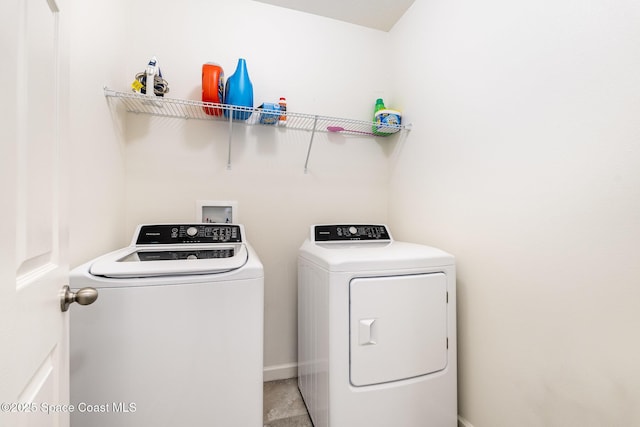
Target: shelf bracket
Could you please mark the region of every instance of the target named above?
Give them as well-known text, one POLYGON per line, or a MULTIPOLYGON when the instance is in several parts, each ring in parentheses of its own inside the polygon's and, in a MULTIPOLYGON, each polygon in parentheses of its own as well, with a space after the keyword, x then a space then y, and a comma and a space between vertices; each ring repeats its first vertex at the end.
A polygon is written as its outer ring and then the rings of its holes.
POLYGON ((315 134, 317 126, 318 116, 315 116, 314 119, 313 127, 310 139, 307 153, 304 168, 304 173, 307 174, 308 172, 308 164, 311 150, 315 134))
POLYGON ((228 143, 228 153, 227 166, 227 170, 231 170, 231 154, 232 142, 233 120, 233 111, 229 111, 229 116, 228 143))

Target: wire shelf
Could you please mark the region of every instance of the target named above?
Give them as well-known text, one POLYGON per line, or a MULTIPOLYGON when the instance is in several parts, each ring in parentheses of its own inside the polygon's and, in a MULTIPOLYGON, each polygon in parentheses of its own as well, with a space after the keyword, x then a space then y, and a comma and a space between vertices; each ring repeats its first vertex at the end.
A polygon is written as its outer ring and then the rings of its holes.
POLYGON ((231 162, 232 126, 237 124, 267 126, 306 131, 311 132, 304 169, 307 174, 311 150, 316 132, 332 133, 361 136, 383 137, 410 129, 412 125, 387 125, 378 128, 379 134, 373 134, 373 122, 367 121, 297 113, 286 111, 286 124, 265 124, 261 122, 261 118, 265 117, 277 123, 276 117, 281 116, 279 111, 264 110, 258 107, 248 107, 172 98, 151 96, 130 92, 119 92, 104 87, 104 93, 106 98, 117 98, 125 107, 128 112, 175 118, 220 121, 229 123, 229 134, 227 168, 231 170, 231 162))
MULTIPOLYGON (((163 97, 153 97, 136 93, 119 92, 104 88, 105 96, 117 98, 123 103, 127 111, 131 112, 158 116, 188 119, 223 121, 232 121, 236 124, 274 126, 273 124, 264 124, 260 122, 261 115, 271 118, 279 112, 270 115, 269 111, 256 107, 243 107, 239 106, 163 97), (219 114, 217 115, 207 114, 207 112, 219 114), (246 120, 241 119, 248 116, 246 120)), ((330 132, 355 135, 384 136, 410 129, 409 125, 386 126, 380 129, 386 135, 377 135, 372 132, 372 122, 359 120, 297 113, 286 111, 286 127, 290 129, 323 132, 330 132)))

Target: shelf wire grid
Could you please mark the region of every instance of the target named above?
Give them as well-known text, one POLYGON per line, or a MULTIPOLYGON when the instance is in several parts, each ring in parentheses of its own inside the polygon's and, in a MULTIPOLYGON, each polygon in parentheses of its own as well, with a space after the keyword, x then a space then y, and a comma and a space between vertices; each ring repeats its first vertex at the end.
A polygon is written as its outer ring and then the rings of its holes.
POLYGON ((264 124, 260 123, 261 114, 280 115, 277 111, 264 110, 258 107, 247 107, 173 98, 150 96, 136 93, 118 92, 104 87, 105 96, 119 99, 125 107, 128 112, 158 116, 188 119, 222 121, 231 121, 235 124, 270 126, 286 126, 286 128, 314 132, 336 133, 354 135, 383 136, 410 129, 409 125, 388 125, 378 129, 383 131, 385 135, 374 135, 373 130, 373 122, 358 120, 290 112, 285 112, 286 120, 284 124, 264 124), (245 120, 241 119, 248 116, 245 120))

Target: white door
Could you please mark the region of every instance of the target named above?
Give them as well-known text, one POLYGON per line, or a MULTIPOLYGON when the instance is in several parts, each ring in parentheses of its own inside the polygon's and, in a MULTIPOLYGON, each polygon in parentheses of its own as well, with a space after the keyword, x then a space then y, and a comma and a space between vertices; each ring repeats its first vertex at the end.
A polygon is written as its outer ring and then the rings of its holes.
POLYGON ((0 212, 0 426, 23 427, 64 427, 69 425, 68 408, 57 406, 68 402, 68 313, 62 313, 60 307, 60 292, 67 279, 66 173, 68 82, 68 57, 61 16, 62 0, 4 0, 0 22, 2 62, 0 66, 1 93, 0 97, 0 185, 3 191, 0 212))

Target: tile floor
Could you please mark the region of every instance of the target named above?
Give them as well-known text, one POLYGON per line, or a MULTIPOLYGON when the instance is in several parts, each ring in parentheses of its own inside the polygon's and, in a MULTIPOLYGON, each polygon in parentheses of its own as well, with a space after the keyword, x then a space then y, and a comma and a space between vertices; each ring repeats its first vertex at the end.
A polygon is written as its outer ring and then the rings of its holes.
POLYGON ((297 387, 297 378, 265 382, 264 385, 264 394, 263 419, 264 427, 313 427, 302 398, 297 387))

